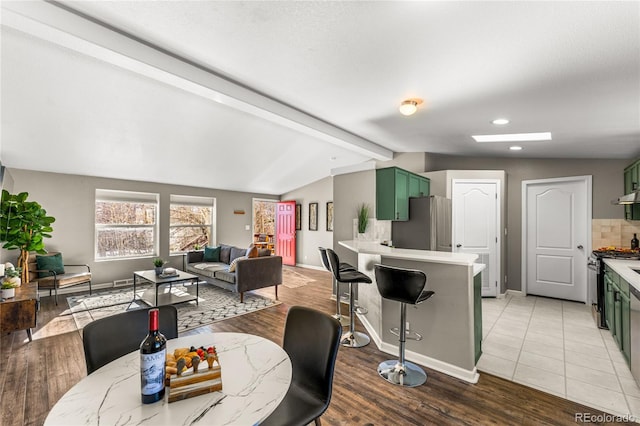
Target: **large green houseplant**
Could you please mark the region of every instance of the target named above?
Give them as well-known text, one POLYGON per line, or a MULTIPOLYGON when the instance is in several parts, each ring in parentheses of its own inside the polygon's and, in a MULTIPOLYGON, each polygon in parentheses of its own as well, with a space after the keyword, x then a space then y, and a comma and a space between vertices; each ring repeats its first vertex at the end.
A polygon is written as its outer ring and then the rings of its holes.
POLYGON ((3 189, 0 204, 0 242, 4 243, 2 247, 9 250, 19 249, 18 266, 22 270, 21 280, 25 283, 29 281, 28 261, 30 252, 35 252, 41 254, 46 254, 44 238, 50 238, 53 230, 51 225, 56 219, 48 215, 46 211, 37 201, 27 201, 28 193, 11 194, 3 189))

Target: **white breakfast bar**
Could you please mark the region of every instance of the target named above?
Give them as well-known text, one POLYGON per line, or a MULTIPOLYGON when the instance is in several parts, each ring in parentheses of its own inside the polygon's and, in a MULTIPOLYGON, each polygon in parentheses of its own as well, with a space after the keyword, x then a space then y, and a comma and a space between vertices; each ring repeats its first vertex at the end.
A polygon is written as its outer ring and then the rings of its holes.
POLYGON ((410 329, 424 336, 422 341, 406 340, 406 359, 475 384, 479 377, 475 364, 481 353, 482 325, 480 282, 480 273, 486 265, 474 263, 479 256, 472 254, 393 248, 378 243, 351 240, 338 242, 340 246, 357 253, 359 271, 366 274, 373 280, 373 284, 360 284, 358 288, 358 305, 369 312, 357 316, 381 351, 398 356, 398 337, 391 333, 389 329, 400 326, 400 303, 382 299, 378 291, 373 266, 378 263, 386 265, 424 271, 427 277, 426 289, 436 292, 434 296, 423 303, 407 309, 407 320, 410 329))

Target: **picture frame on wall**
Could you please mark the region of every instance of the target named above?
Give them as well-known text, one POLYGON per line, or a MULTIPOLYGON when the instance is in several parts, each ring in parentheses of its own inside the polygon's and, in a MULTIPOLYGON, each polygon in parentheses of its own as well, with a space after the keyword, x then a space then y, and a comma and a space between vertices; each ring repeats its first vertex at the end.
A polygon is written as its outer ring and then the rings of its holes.
POLYGON ((313 231, 317 231, 318 229, 318 204, 317 202, 315 203, 309 203, 309 230, 313 231))
POLYGON ((296 204, 295 209, 295 222, 296 230, 301 230, 301 204, 296 204))
POLYGON ((333 231, 333 215, 334 210, 333 207, 333 202, 331 201, 326 203, 326 230, 329 231, 333 231))

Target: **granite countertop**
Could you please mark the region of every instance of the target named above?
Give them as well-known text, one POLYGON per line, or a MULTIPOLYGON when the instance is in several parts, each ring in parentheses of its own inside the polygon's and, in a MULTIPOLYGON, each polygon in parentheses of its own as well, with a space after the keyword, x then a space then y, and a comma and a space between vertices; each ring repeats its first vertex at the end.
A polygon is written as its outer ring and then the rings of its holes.
POLYGON ((635 287, 636 290, 640 292, 640 274, 634 271, 633 269, 637 269, 640 270, 640 260, 609 259, 605 257, 604 262, 609 266, 617 273, 626 281, 631 285, 635 287))
MULTIPOLYGON (((458 253, 438 251, 421 250, 396 248, 383 245, 377 242, 368 242, 353 240, 341 241, 338 244, 357 253, 379 255, 392 258, 410 260, 447 264, 471 266, 477 259, 479 255, 466 253, 458 253)), ((477 269, 474 265, 474 275, 483 269, 477 269)))

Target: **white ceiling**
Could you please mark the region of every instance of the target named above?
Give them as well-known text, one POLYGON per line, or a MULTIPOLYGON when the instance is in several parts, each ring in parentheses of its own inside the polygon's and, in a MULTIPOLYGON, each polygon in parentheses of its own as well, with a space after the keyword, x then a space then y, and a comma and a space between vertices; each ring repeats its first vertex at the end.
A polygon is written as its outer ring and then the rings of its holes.
POLYGON ((281 194, 329 175, 332 169, 390 157, 392 152, 428 152, 461 155, 566 158, 634 158, 640 155, 640 2, 235 2, 228 1, 108 2, 64 2, 65 6, 88 16, 81 17, 50 2, 2 2, 2 135, 0 155, 4 164, 10 167, 248 191, 281 194), (535 132, 552 131, 554 141, 521 143, 525 150, 515 153, 508 150, 509 143, 479 144, 470 139, 473 134, 535 132), (407 97, 422 97, 426 102, 413 117, 400 116, 396 107, 407 97), (489 123, 496 117, 509 117, 511 124, 499 128, 489 123), (110 30, 85 18, 90 17, 109 26, 110 30))

